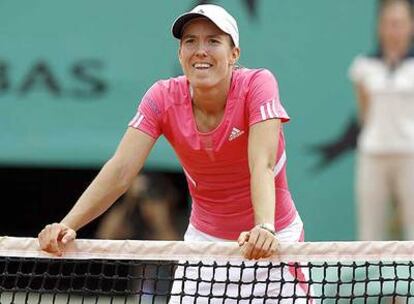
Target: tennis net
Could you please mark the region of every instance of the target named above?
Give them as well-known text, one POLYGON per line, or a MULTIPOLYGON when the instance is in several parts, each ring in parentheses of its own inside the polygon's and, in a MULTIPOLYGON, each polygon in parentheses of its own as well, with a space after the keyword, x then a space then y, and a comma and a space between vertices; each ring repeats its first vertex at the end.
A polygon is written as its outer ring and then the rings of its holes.
POLYGON ((248 261, 241 258, 237 244, 233 242, 223 243, 199 242, 87 240, 80 239, 68 244, 62 257, 53 256, 39 250, 37 240, 33 238, 0 237, 0 303, 226 303, 414 303, 414 288, 413 284, 414 268, 414 242, 313 242, 280 244, 279 253, 270 260, 260 261, 248 261))

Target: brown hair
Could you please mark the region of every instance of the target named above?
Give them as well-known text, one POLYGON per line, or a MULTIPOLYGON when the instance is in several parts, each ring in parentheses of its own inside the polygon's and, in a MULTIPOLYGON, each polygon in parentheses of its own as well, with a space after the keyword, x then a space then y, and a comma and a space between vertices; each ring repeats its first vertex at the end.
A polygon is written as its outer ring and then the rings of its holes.
POLYGON ((410 15, 413 19, 414 17, 414 13, 413 6, 410 1, 406 0, 380 0, 379 3, 378 15, 381 15, 382 12, 389 7, 394 5, 397 4, 402 4, 406 6, 410 13, 410 15))

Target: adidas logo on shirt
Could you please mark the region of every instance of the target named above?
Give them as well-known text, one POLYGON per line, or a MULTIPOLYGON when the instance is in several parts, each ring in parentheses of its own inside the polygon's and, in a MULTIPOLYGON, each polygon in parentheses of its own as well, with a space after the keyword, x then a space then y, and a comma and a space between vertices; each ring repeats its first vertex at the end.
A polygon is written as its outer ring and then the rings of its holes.
POLYGON ((239 130, 238 128, 233 127, 233 128, 229 137, 229 141, 231 141, 243 134, 244 132, 243 130, 239 130))

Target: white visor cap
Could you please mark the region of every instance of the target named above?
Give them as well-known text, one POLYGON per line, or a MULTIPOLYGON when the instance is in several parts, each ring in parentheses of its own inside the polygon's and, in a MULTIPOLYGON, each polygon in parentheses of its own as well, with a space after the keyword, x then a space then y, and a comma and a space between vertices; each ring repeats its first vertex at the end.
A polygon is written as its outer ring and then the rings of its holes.
POLYGON ((174 37, 178 39, 181 39, 184 26, 189 21, 195 18, 202 17, 208 18, 211 21, 220 29, 224 32, 230 35, 232 39, 235 46, 239 48, 239 33, 237 23, 233 16, 232 16, 223 8, 217 5, 209 4, 205 4, 203 5, 199 5, 190 11, 179 16, 174 22, 171 30, 174 37))

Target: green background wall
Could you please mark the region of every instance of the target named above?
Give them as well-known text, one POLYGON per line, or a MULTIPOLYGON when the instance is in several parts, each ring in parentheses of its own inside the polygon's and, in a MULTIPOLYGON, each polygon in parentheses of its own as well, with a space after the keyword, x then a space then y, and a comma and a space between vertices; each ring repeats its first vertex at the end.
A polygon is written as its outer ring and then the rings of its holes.
MULTIPOLYGON (((74 167, 100 167, 113 153, 144 92, 156 79, 174 76, 181 72, 177 60, 177 42, 170 34, 170 26, 176 15, 189 9, 198 2, 165 0, 133 1, 72 0, 68 2, 47 0, 28 2, 7 0, 0 2, 0 166, 74 167)), ((315 170, 315 166, 320 160, 320 155, 311 150, 312 146, 335 140, 343 131, 355 110, 352 88, 347 77, 347 68, 356 54, 372 50, 375 44, 375 22, 376 2, 372 0, 292 0, 232 1, 214 1, 223 5, 239 20, 242 54, 240 63, 247 67, 266 67, 274 72, 279 81, 281 98, 292 119, 285 128, 288 153, 288 172, 291 190, 304 221, 308 240, 355 240, 354 200, 353 191, 354 153, 346 153, 322 170, 315 170), (247 3, 253 3, 254 10, 249 9, 247 3)), ((174 154, 163 138, 157 144, 146 165, 150 169, 180 170, 174 154)))

